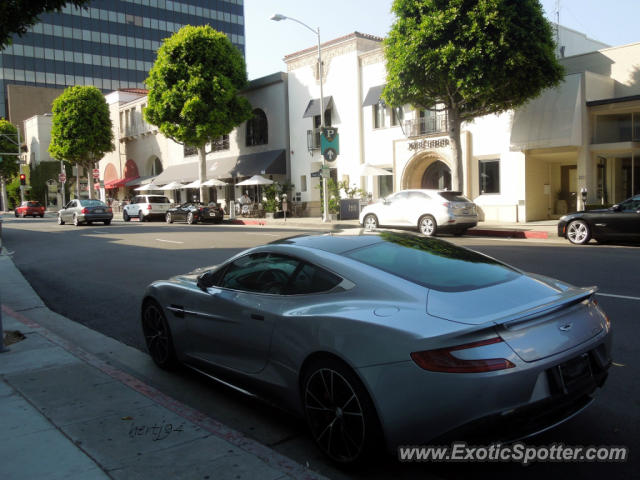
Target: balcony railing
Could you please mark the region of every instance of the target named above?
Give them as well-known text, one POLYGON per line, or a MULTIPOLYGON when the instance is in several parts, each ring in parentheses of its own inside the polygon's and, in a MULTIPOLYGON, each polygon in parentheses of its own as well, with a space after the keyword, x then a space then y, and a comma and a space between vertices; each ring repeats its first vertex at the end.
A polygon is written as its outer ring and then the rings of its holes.
POLYGON ((150 133, 158 129, 156 127, 145 122, 137 122, 132 124, 125 127, 122 137, 132 137, 145 134, 150 133))
POLYGON ((409 120, 405 120, 404 125, 404 133, 409 137, 416 137, 436 133, 443 133, 447 132, 447 114, 434 116, 425 117, 409 120))
POLYGON ((320 129, 315 129, 313 130, 307 130, 307 146, 309 151, 318 150, 321 148, 320 129))

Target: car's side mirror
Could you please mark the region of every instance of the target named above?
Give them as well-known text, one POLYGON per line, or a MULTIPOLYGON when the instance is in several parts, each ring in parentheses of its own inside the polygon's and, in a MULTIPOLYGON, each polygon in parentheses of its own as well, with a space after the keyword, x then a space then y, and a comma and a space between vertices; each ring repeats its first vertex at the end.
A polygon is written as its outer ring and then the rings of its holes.
POLYGON ((202 290, 206 292, 209 287, 212 286, 213 282, 213 273, 211 272, 207 272, 198 276, 197 282, 197 286, 202 290))
POLYGON ((618 204, 616 204, 611 207, 612 212, 613 211, 618 212, 622 210, 621 206, 618 204))

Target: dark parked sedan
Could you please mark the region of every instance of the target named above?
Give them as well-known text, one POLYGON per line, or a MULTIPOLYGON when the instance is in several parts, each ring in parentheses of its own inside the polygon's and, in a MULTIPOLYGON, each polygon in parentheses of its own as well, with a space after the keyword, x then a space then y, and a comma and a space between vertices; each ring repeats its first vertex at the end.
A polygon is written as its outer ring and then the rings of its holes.
POLYGON ((568 419, 589 405, 606 378, 610 362, 610 322, 595 298, 595 288, 578 288, 550 278, 525 273, 483 255, 436 238, 389 231, 362 235, 349 235, 300 236, 247 250, 217 266, 152 283, 145 291, 141 311, 142 328, 150 354, 159 367, 169 368, 179 363, 257 395, 267 397, 305 417, 316 444, 335 462, 356 463, 383 441, 392 452, 398 445, 414 445, 441 439, 447 434, 465 438, 464 430, 486 433, 496 440, 511 440, 541 432, 568 419))
POLYGON ((113 218, 112 208, 107 205, 102 201, 94 199, 73 199, 65 207, 58 212, 58 224, 63 225, 67 222, 72 222, 76 226, 83 224, 90 224, 95 221, 102 222, 106 225, 110 225, 113 218))
POLYGON ((640 195, 637 195, 607 209, 603 209, 578 212, 563 216, 558 222, 558 235, 567 239, 573 244, 585 244, 592 238, 598 241, 614 240, 627 241, 640 241, 640 195))
POLYGON ((214 204, 207 206, 203 203, 197 202, 188 202, 175 207, 171 208, 166 212, 166 223, 172 223, 175 221, 182 221, 191 224, 202 222, 206 222, 221 223, 224 215, 223 211, 218 204, 214 204))

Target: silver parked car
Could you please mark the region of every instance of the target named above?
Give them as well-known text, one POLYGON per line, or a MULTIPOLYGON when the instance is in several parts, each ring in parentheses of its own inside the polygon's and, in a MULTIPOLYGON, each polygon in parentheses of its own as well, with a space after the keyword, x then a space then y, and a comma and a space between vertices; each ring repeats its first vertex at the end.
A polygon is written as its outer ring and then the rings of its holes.
POLYGON ((144 292, 141 313, 142 328, 151 357, 160 367, 169 368, 179 363, 273 401, 305 417, 316 444, 333 460, 343 463, 357 462, 384 441, 391 451, 399 445, 420 444, 467 430, 489 432, 495 440, 509 440, 534 434, 568 419, 590 404, 597 389, 604 384, 610 363, 611 324, 594 297, 595 288, 580 288, 538 275, 527 274, 491 258, 442 240, 405 232, 383 231, 375 233, 294 237, 244 251, 220 265, 153 283, 144 292))
POLYGON ((90 224, 95 221, 102 222, 106 225, 110 225, 113 218, 112 208, 107 205, 102 201, 94 199, 76 199, 70 201, 65 207, 58 212, 58 224, 63 225, 67 222, 71 222, 76 226, 83 224, 90 224))
POLYGON ((382 226, 405 227, 416 228, 425 235, 429 236, 445 232, 461 235, 468 229, 476 226, 478 221, 476 205, 458 192, 443 190, 434 190, 422 189, 420 190, 405 190, 397 192, 378 202, 365 207, 359 215, 359 223, 369 230, 382 226))

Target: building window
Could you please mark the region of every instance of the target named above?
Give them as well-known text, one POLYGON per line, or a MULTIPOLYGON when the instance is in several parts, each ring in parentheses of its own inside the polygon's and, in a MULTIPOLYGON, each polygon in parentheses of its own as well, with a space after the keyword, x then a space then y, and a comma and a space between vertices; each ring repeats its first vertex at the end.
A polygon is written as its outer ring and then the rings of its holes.
POLYGON ((229 134, 218 137, 211 142, 211 152, 214 152, 228 150, 230 149, 229 134))
POLYGON ((248 146, 263 145, 268 143, 268 126, 266 114, 260 109, 255 109, 253 112, 253 118, 247 121, 246 128, 246 145, 248 146))
MULTIPOLYGON (((377 177, 378 181, 378 198, 385 198, 390 195, 393 191, 393 175, 381 175, 377 177)), ((390 169, 384 169, 390 172, 393 171, 390 169)))
POLYGON ((396 108, 391 108, 391 126, 398 126, 400 125, 400 121, 403 115, 402 110, 403 107, 398 107, 396 108))
POLYGON ((300 178, 300 186, 301 184, 300 191, 302 192, 306 192, 307 190, 307 179, 306 175, 302 175, 300 178))
MULTIPOLYGON (((320 149, 321 145, 320 137, 321 137, 321 115, 317 115, 313 117, 313 130, 309 130, 307 133, 308 139, 307 137, 308 149, 311 150, 316 149, 320 149)), ((327 127, 332 126, 331 111, 330 109, 325 109, 325 126, 327 127)))
POLYGON ((500 171, 499 166, 500 162, 497 158, 492 160, 479 160, 479 184, 480 194, 496 194, 500 193, 500 171))
POLYGON ((602 143, 610 143, 634 141, 640 141, 640 112, 634 112, 634 113, 603 115, 596 116, 595 128, 593 142, 597 144, 602 143))
POLYGON ((385 115, 386 107, 382 103, 378 103, 373 105, 374 124, 374 128, 381 128, 385 127, 385 115))

